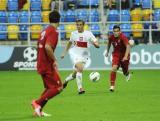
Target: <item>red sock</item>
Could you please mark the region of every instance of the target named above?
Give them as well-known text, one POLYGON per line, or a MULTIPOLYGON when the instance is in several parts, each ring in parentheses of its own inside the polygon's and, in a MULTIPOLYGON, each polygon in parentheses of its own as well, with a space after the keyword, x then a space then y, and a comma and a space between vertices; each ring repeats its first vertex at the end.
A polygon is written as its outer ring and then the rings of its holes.
POLYGON ((44 94, 40 97, 41 98, 36 101, 40 106, 41 104, 41 107, 45 107, 44 106, 47 102, 48 100, 55 96, 59 93, 59 90, 56 88, 50 88, 52 89, 48 89, 44 92, 46 93, 42 93, 44 94))
POLYGON ((116 76, 116 72, 111 71, 110 76, 110 85, 113 86, 115 85, 116 76))

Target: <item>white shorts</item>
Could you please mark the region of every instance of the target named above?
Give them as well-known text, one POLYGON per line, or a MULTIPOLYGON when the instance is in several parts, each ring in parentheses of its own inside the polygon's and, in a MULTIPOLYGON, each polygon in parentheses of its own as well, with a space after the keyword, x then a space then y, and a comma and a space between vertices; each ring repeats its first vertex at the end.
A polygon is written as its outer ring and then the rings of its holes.
POLYGON ((75 68, 75 64, 79 62, 80 62, 84 63, 84 67, 87 68, 91 65, 91 60, 89 54, 84 56, 84 55, 80 53, 75 51, 76 50, 71 48, 69 51, 70 58, 73 64, 73 68, 75 68))

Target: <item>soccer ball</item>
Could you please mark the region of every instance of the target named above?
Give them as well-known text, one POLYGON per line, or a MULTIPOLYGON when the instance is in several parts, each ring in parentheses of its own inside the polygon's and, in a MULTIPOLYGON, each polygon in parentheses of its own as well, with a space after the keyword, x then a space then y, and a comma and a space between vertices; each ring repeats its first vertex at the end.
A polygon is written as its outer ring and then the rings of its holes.
POLYGON ((129 40, 129 43, 131 47, 133 47, 135 43, 134 40, 129 40))
POLYGON ((100 73, 98 72, 91 72, 89 76, 90 81, 95 82, 97 82, 100 78, 100 73))
POLYGON ((29 47, 25 49, 23 53, 24 58, 28 60, 26 61, 33 61, 37 59, 37 52, 36 48, 30 47, 29 47))

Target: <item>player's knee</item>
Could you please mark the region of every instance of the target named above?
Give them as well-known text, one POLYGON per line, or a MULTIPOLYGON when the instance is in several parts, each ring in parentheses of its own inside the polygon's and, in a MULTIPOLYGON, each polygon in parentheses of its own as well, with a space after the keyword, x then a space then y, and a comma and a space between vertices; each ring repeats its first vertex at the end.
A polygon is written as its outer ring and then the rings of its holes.
POLYGON ((117 68, 113 67, 112 70, 114 72, 118 71, 117 70, 117 68))

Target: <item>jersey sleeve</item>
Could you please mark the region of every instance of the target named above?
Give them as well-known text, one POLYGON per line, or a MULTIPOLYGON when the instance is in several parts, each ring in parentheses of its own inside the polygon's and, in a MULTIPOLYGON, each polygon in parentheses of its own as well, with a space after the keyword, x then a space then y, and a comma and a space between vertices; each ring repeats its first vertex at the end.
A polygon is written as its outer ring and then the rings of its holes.
POLYGON ((56 47, 58 40, 58 35, 55 31, 51 30, 46 36, 46 43, 50 45, 54 48, 56 47))
POLYGON ((74 41, 73 37, 74 39, 74 33, 72 31, 69 41, 72 42, 74 41))
POLYGON ((123 38, 121 38, 124 44, 127 45, 129 44, 129 42, 128 38, 124 35, 120 36, 123 38))
POLYGON ((95 36, 94 36, 92 32, 87 33, 89 34, 90 40, 90 41, 94 42, 98 41, 95 36))

